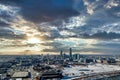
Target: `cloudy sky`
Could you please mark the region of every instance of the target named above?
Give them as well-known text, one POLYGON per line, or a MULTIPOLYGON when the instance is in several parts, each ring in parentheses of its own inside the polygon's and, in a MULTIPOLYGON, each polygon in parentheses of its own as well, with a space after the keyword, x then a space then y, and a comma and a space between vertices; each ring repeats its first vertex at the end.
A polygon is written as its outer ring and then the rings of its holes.
POLYGON ((68 52, 69 48, 73 48, 74 53, 89 54, 120 54, 120 0, 0 0, 0 54, 43 54, 48 53, 52 54, 55 53, 59 53, 60 50, 63 50, 64 52, 68 52))

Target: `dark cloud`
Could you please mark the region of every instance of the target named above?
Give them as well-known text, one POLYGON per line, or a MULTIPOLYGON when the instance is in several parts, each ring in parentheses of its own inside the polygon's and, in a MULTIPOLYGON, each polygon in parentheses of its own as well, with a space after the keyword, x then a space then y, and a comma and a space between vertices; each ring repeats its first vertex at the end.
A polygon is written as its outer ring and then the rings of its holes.
MULTIPOLYGON (((88 47, 80 48, 83 46, 79 47, 72 47, 73 51, 73 53, 78 52, 76 53, 81 53, 82 52, 83 53, 84 51, 84 54, 88 54, 86 53, 91 52, 95 54, 105 54, 109 55, 114 54, 119 54, 120 50, 119 51, 120 44, 116 43, 110 43, 102 42, 104 43, 92 44, 93 48, 91 47, 92 48, 88 47)), ((50 45, 53 47, 49 49, 43 49, 44 52, 60 52, 58 51, 63 50, 66 54, 66 52, 69 53, 69 47, 65 47, 63 43, 62 45, 59 45, 59 47, 57 47, 50 45)))
MULTIPOLYGON (((42 51, 47 52, 56 52, 60 50, 68 51, 68 47, 75 45, 74 49, 75 49, 76 52, 92 52, 106 53, 110 51, 111 53, 115 52, 115 53, 119 52, 119 48, 118 48, 120 44, 116 45, 115 43, 108 44, 104 44, 104 42, 103 42, 99 44, 99 40, 104 41, 108 41, 108 42, 114 39, 120 39, 120 13, 120 0, 0 0, 0 4, 1 6, 1 3, 3 8, 0 7, 0 38, 15 39, 24 39, 26 35, 24 33, 17 31, 13 29, 7 29, 12 27, 11 23, 14 25, 14 22, 13 22, 17 16, 20 16, 23 20, 28 21, 34 24, 35 25, 23 24, 15 23, 16 24, 18 25, 16 29, 22 27, 20 26, 25 26, 29 27, 36 26, 37 31, 41 32, 41 35, 37 34, 33 37, 40 37, 45 41, 49 40, 54 42, 51 43, 47 43, 43 44, 40 44, 44 46, 49 46, 52 48, 50 49, 45 49, 42 51), (83 44, 78 45, 76 45, 80 48, 78 49, 75 44, 77 43, 72 43, 71 39, 69 41, 69 38, 73 38, 79 39, 84 38, 83 39, 97 39, 98 43, 95 44, 97 45, 91 45, 95 47, 96 48, 87 48, 81 49, 80 47, 84 47, 87 46, 87 43, 82 45, 83 44), (68 42, 62 42, 62 39, 68 39, 68 42), (60 41, 56 42, 55 43, 55 39, 59 39, 57 38, 61 39, 60 41), (66 31, 66 33, 61 34, 62 31, 66 31), (74 33, 73 35, 69 34, 69 32, 74 33), (16 31, 17 32, 19 33, 17 35, 16 31), (107 47, 112 46, 109 48, 107 47), (113 47, 115 46, 116 48, 113 47)), ((18 45, 9 45, 9 47, 11 46, 15 46, 21 47, 18 45)), ((27 44, 31 47, 33 46, 31 45, 27 44)), ((27 32, 30 30, 26 31, 27 32)))
POLYGON ((49 43, 50 42, 46 43, 42 43, 42 45, 47 46, 52 46, 56 47, 59 46, 63 46, 63 44, 59 42, 53 42, 49 43))
POLYGON ((67 50, 68 52, 68 48, 65 46, 66 45, 60 42, 55 42, 57 41, 53 42, 44 43, 41 45, 52 47, 48 49, 47 48, 42 50, 45 52, 57 52, 62 50, 66 52, 67 50))
MULTIPOLYGON (((119 47, 120 47, 120 45, 119 42, 114 42, 114 41, 111 41, 111 42, 108 41, 108 42, 102 42, 103 43, 93 44, 94 47, 96 47, 97 49, 100 49, 96 51, 102 52, 101 53, 106 53, 106 54, 119 54, 120 53, 120 50, 119 47), (101 50, 100 50, 101 49, 101 50)), ((93 51, 95 51, 95 49, 93 51)))
POLYGON ((57 52, 59 51, 54 49, 54 48, 52 49, 44 49, 41 51, 46 52, 57 52))
POLYGON ((109 39, 107 40, 112 39, 119 39, 120 38, 120 34, 119 33, 109 32, 110 33, 104 32, 99 32, 91 35, 89 34, 85 34, 79 35, 83 38, 86 38, 91 39, 89 38, 95 39, 99 39, 104 40, 109 39))
POLYGON ((16 17, 16 15, 19 9, 18 8, 18 7, 6 5, 0 3, 0 28, 4 27, 8 27, 9 29, 10 25, 16 17))
POLYGON ((2 13, 1 11, 0 16, 0 27, 3 27, 11 25, 9 23, 9 22, 11 18, 11 16, 7 15, 6 16, 6 12, 2 13))
POLYGON ((10 0, 12 1, 6 0, 7 1, 2 0, 1 2, 3 2, 7 4, 9 4, 13 2, 15 4, 21 8, 21 14, 28 20, 30 20, 36 22, 50 21, 56 19, 64 18, 77 15, 80 14, 75 10, 73 8, 74 0, 35 0, 37 1, 31 0, 16 0, 18 1, 14 0, 10 0))
POLYGON ((6 23, 0 21, 0 27, 5 27, 10 25, 6 23))
POLYGON ((58 47, 60 48, 56 47, 54 47, 47 49, 48 48, 41 50, 44 52, 58 52, 62 50, 65 52, 67 52, 68 51, 66 47, 58 47))
POLYGON ((93 44, 93 46, 98 47, 109 48, 113 49, 111 48, 116 48, 116 49, 120 47, 120 43, 113 42, 109 42, 108 43, 106 42, 102 42, 104 43, 93 44))
POLYGON ((13 31, 9 29, 0 29, 0 38, 13 39, 25 39, 25 36, 27 35, 23 34, 18 34, 20 35, 17 34, 13 31))
POLYGON ((53 42, 51 43, 43 43, 42 45, 51 47, 52 48, 48 49, 47 48, 42 50, 44 52, 56 52, 60 51, 60 47, 61 48, 63 44, 58 42, 53 42), (59 45, 59 49, 58 47, 59 45))

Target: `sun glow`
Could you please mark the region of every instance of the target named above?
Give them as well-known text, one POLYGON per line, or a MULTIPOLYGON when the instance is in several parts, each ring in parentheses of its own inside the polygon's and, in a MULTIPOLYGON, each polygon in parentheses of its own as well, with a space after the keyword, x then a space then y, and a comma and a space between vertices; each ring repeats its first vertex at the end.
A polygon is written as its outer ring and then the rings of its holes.
POLYGON ((40 40, 37 38, 32 37, 34 38, 29 38, 27 41, 27 43, 34 44, 40 43, 40 40))

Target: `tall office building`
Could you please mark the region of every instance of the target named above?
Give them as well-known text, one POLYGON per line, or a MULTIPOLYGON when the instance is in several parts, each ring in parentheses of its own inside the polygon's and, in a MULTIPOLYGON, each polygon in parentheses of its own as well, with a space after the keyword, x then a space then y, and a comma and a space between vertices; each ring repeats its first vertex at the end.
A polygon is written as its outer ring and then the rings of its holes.
POLYGON ((63 55, 63 51, 61 49, 60 54, 61 58, 63 55))
POLYGON ((72 48, 70 48, 69 56, 72 57, 72 48))
POLYGON ((70 48, 69 57, 70 60, 72 60, 72 48, 70 48))
POLYGON ((60 58, 63 59, 63 51, 61 49, 60 54, 60 58))

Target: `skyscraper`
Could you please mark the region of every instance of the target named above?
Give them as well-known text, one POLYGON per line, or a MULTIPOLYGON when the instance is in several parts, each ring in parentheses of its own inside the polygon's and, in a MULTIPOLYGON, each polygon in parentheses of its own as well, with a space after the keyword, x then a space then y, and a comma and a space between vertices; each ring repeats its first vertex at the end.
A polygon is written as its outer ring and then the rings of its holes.
POLYGON ((61 59, 63 56, 63 51, 61 49, 60 54, 61 59))
POLYGON ((70 48, 69 57, 70 61, 74 60, 72 58, 72 48, 70 48))
POLYGON ((72 57, 72 48, 70 48, 69 56, 72 57))

